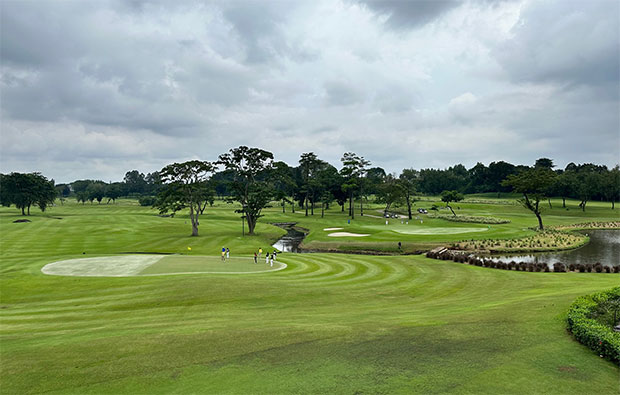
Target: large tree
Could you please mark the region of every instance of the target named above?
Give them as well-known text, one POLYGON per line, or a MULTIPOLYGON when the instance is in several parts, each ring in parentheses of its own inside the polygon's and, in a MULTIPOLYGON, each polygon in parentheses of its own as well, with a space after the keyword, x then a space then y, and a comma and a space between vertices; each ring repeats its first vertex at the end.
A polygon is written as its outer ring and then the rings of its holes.
POLYGON ((452 202, 458 202, 464 199, 463 195, 457 191, 453 190, 447 191, 448 190, 441 192, 441 200, 446 203, 446 207, 449 208, 453 215, 456 216, 456 214, 450 204, 452 202))
POLYGON ((384 216, 388 213, 392 205, 400 203, 404 199, 406 191, 401 182, 392 174, 389 174, 384 177, 383 182, 377 189, 377 202, 384 203, 385 205, 384 212, 384 216))
POLYGON ((273 163, 272 178, 274 182, 274 198, 279 201, 281 201, 282 211, 284 214, 286 211, 286 203, 292 203, 291 208, 294 213, 294 199, 295 191, 297 186, 293 177, 293 169, 284 162, 279 161, 273 163))
POLYGON ((399 181, 403 189, 405 202, 407 206, 408 213, 408 217, 411 221, 412 217, 412 206, 415 202, 415 194, 417 193, 417 189, 419 178, 419 172, 413 169, 404 169, 399 177, 399 181))
POLYGON ((187 162, 171 164, 165 167, 159 172, 164 188, 167 188, 169 193, 165 202, 169 205, 181 205, 190 209, 190 219, 192 227, 192 236, 198 236, 199 217, 204 209, 202 205, 205 201, 205 193, 206 183, 210 174, 214 173, 215 165, 207 161, 192 160, 187 162))
POLYGON ((602 176, 601 191, 605 199, 611 202, 612 211, 615 207, 615 201, 620 200, 620 166, 616 164, 616 166, 602 176))
MULTIPOLYGON (((302 190, 303 195, 304 193, 304 198, 305 216, 308 216, 308 213, 310 197, 313 191, 314 181, 319 163, 317 156, 312 152, 301 154, 299 162, 300 167, 303 181, 302 190)), ((313 208, 312 213, 313 215, 313 208)))
POLYGON ((14 205, 22 211, 22 215, 30 215, 30 207, 35 204, 44 212, 48 206, 53 203, 57 195, 57 191, 52 180, 50 181, 39 173, 14 173, 7 175, 3 175, 0 179, 0 204, 7 206, 14 205))
POLYGON ((342 189, 348 194, 349 200, 349 215, 354 219, 354 212, 353 201, 355 192, 359 191, 360 201, 360 215, 363 215, 363 191, 364 183, 363 178, 365 175, 370 162, 352 152, 345 152, 341 160, 343 166, 340 172, 346 181, 342 185, 342 189))
POLYGON ((269 175, 273 166, 273 153, 256 148, 250 148, 246 146, 241 146, 237 148, 230 149, 228 153, 220 155, 217 163, 223 165, 226 169, 231 171, 233 179, 230 183, 229 188, 231 195, 230 200, 239 202, 243 208, 240 211, 242 215, 247 221, 250 235, 254 234, 254 231, 258 218, 262 217, 261 212, 263 208, 267 207, 273 196, 273 189, 269 179, 269 175))
POLYGON ((528 169, 517 174, 508 176, 502 185, 512 187, 514 191, 524 196, 518 201, 526 208, 534 213, 538 220, 540 230, 543 230, 543 224, 541 215, 542 209, 540 202, 545 199, 550 187, 554 183, 555 173, 548 168, 539 168, 535 169, 528 169))

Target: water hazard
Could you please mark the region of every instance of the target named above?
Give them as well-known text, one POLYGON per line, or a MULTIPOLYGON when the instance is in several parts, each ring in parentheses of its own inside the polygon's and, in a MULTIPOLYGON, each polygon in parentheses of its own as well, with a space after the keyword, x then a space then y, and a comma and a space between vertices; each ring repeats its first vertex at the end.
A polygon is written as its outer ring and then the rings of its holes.
POLYGON ((285 235, 274 244, 271 246, 278 250, 284 252, 293 252, 297 253, 301 251, 299 247, 306 235, 307 234, 299 230, 295 229, 295 223, 276 223, 272 225, 274 225, 282 228, 286 230, 287 234, 285 235))
POLYGON ((615 266, 620 265, 620 230, 590 230, 585 232, 590 238, 590 242, 584 246, 577 249, 565 251, 510 255, 493 255, 492 259, 496 261, 501 260, 505 262, 511 261, 529 263, 547 263, 551 266, 558 261, 567 265, 572 264, 591 264, 600 263, 605 266, 615 266))

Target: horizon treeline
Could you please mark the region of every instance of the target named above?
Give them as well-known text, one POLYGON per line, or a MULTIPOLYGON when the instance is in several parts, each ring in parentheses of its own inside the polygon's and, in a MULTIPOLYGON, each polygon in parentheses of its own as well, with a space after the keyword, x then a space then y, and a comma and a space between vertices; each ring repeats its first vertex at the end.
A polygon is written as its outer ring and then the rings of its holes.
MULTIPOLYGON (((302 154, 296 167, 281 161, 272 161, 270 169, 261 176, 270 181, 274 200, 281 201, 284 210, 285 203, 296 203, 314 213, 315 203, 326 209, 333 200, 344 209, 346 203, 360 198, 365 199, 374 194, 377 201, 399 204, 399 199, 403 200, 415 195, 439 195, 445 191, 456 191, 464 194, 487 193, 510 193, 514 189, 503 182, 510 176, 517 175, 529 169, 547 169, 554 174, 554 180, 545 192, 546 197, 571 198, 586 202, 592 200, 610 201, 613 209, 615 201, 620 200, 620 172, 618 164, 610 170, 607 166, 590 163, 578 164, 570 163, 563 169, 557 169, 551 158, 540 158, 532 166, 516 165, 503 161, 492 162, 487 166, 480 162, 468 170, 462 163, 443 169, 425 168, 418 170, 411 168, 403 169, 399 174, 389 173, 380 167, 373 167, 371 162, 353 153, 344 153, 340 169, 310 153, 302 154)), ((86 179, 64 184, 55 184, 57 196, 62 200, 70 196, 75 197, 78 202, 112 202, 121 197, 138 198, 143 205, 155 205, 163 185, 159 171, 145 174, 135 169, 126 172, 122 182, 108 182, 86 179)), ((216 170, 205 183, 206 194, 222 198, 230 196, 229 186, 234 177, 230 170, 216 170)), ((21 173, 13 173, 0 176, 0 204, 7 206, 12 203, 10 196, 10 177, 21 173)))

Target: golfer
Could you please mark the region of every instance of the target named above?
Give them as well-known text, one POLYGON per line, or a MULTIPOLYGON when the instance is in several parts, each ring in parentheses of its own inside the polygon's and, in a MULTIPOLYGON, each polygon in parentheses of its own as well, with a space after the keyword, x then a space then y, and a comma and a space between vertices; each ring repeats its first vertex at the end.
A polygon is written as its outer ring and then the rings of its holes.
POLYGON ((271 254, 270 259, 270 266, 273 267, 274 256, 275 255, 271 254))
POLYGON ((258 258, 260 259, 262 255, 262 248, 259 248, 258 253, 258 258))
POLYGON ((229 258, 230 252, 229 248, 226 248, 226 256, 227 260, 229 258))
POLYGON ((254 261, 256 265, 257 263, 257 254, 255 251, 254 256, 254 261))

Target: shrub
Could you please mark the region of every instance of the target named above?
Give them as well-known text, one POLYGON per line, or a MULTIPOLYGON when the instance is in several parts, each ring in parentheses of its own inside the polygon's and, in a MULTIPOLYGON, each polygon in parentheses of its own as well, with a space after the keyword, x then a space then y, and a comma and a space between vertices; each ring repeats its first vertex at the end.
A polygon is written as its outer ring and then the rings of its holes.
POLYGON ((556 272, 566 272, 566 268, 564 264, 560 262, 556 262, 555 264, 554 262, 553 271, 556 272))
POLYGON ((580 297, 570 306, 568 313, 567 320, 568 329, 578 341, 590 348, 599 355, 609 359, 616 364, 620 365, 620 332, 613 332, 611 327, 602 324, 591 317, 600 306, 611 299, 620 299, 620 286, 607 291, 580 297))
POLYGON ((156 198, 152 196, 143 196, 138 199, 140 206, 152 206, 154 203, 155 205, 156 198))

